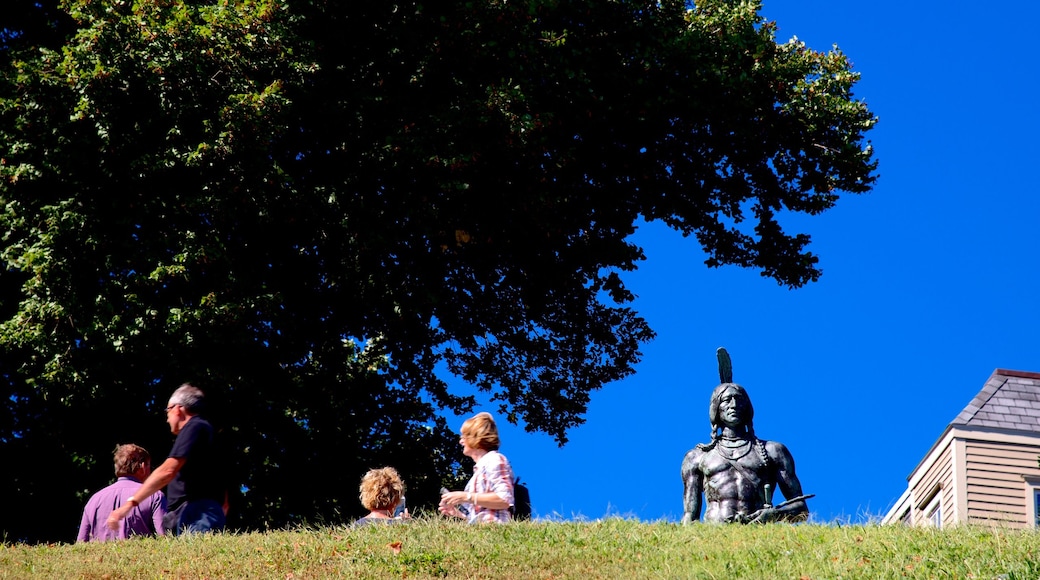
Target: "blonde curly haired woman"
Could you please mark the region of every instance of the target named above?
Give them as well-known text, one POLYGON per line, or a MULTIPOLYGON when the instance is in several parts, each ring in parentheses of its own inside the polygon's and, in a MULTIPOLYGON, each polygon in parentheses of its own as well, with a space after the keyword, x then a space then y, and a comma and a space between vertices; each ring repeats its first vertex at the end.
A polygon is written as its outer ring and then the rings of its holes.
POLYGON ((395 510, 403 501, 405 488, 404 484, 397 471, 390 467, 369 470, 363 477, 360 486, 360 499, 363 506, 371 511, 368 515, 357 520, 354 525, 361 526, 370 524, 395 523, 410 518, 406 509, 401 517, 394 517, 395 510))

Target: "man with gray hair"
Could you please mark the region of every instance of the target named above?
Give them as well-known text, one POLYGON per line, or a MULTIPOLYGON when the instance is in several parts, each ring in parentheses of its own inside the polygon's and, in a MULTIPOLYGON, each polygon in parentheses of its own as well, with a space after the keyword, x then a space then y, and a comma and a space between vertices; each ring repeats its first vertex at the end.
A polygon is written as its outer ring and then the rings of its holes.
POLYGON ((135 496, 146 497, 167 485, 168 511, 163 523, 166 532, 172 534, 219 531, 226 526, 227 494, 220 468, 222 459, 217 453, 212 425, 201 416, 204 399, 204 392, 189 384, 183 384, 173 393, 166 408, 167 422, 176 438, 168 458, 156 468, 135 494, 126 500, 124 506, 112 512, 107 522, 109 528, 117 529, 120 522, 138 502, 135 496))

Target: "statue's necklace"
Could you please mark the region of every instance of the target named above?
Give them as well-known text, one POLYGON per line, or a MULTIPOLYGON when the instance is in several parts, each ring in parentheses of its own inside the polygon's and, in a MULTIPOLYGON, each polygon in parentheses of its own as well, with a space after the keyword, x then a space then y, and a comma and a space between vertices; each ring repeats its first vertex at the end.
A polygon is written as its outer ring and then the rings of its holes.
POLYGON ((746 439, 742 444, 732 447, 727 447, 725 444, 725 439, 715 446, 716 448, 722 456, 730 460, 736 460, 748 455, 748 454, 753 446, 752 441, 746 439))

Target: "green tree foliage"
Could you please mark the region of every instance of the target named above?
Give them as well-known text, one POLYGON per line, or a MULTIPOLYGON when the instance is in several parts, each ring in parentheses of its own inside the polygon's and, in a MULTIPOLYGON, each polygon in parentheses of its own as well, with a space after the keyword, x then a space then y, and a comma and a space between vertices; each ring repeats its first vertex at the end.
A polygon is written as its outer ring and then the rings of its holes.
POLYGON ((701 242, 709 265, 754 267, 783 285, 798 287, 820 276, 807 234, 787 234, 778 222, 785 212, 822 213, 844 192, 865 193, 873 184, 875 163, 863 137, 876 119, 851 93, 857 76, 841 51, 815 52, 796 41, 778 44, 756 1, 706 0, 689 9, 677 1, 589 0, 354 2, 342 0, 68 0, 64 5, 77 25, 60 48, 23 33, 0 74, 0 223, 5 268, 0 278, 0 346, 4 409, 0 419, 0 459, 17 473, 0 484, 5 497, 24 498, 41 528, 4 527, 15 538, 69 538, 84 494, 109 480, 108 453, 117 442, 139 441, 161 458, 170 443, 160 412, 175 385, 190 380, 208 391, 235 470, 237 526, 252 527, 357 514, 357 481, 366 468, 394 464, 406 477, 411 505, 430 505, 441 482, 462 473, 456 437, 438 411, 467 412, 475 399, 450 391, 443 377, 454 373, 489 395, 506 418, 565 441, 568 429, 581 423, 591 392, 630 373, 652 331, 633 309, 619 273, 634 269, 644 254, 627 240, 639 219, 660 220, 701 242))

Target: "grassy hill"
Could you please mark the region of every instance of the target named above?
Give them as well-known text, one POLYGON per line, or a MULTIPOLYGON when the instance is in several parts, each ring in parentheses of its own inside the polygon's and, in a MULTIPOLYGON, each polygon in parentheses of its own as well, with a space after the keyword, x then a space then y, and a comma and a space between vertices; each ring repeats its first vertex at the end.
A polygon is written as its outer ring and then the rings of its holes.
POLYGON ((525 523, 473 526, 433 519, 419 519, 409 524, 361 528, 335 527, 308 530, 136 540, 107 544, 1 545, 0 550, 0 578, 79 578, 111 580, 125 578, 264 578, 292 580, 315 578, 524 578, 556 579, 679 578, 731 579, 946 578, 997 580, 1040 579, 1040 532, 962 527, 942 530, 871 526, 773 525, 764 526, 647 524, 621 518, 582 523, 525 523))

